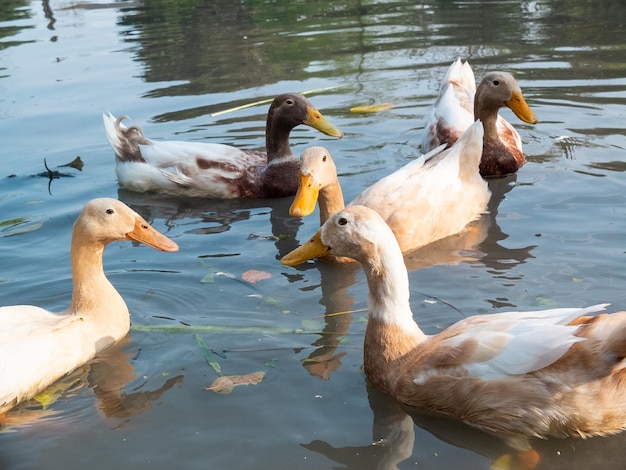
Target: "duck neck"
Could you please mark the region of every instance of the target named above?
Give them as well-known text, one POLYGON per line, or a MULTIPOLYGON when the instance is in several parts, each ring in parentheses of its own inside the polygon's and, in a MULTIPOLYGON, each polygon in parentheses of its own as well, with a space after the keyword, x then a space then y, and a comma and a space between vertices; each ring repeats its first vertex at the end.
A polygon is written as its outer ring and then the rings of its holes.
POLYGON ((402 255, 398 247, 380 244, 376 257, 371 257, 369 263, 363 265, 369 287, 369 297, 368 302, 369 316, 364 345, 364 369, 371 382, 391 394, 397 378, 394 374, 410 356, 410 352, 427 338, 414 320, 410 307, 408 276, 402 255))
POLYGON ((289 137, 290 133, 293 128, 291 124, 286 125, 281 124, 280 120, 275 118, 274 109, 269 110, 266 123, 266 149, 268 160, 268 162, 283 157, 294 157, 290 146, 289 137))
POLYGON ((475 95, 474 108, 474 119, 482 121, 484 132, 483 141, 486 142, 488 141, 499 140, 497 130, 498 108, 486 107, 481 101, 480 89, 475 95))
POLYGON ((73 289, 72 300, 66 313, 79 316, 88 321, 97 324, 101 329, 101 333, 111 337, 115 341, 124 336, 129 328, 129 318, 127 306, 122 298, 104 274, 102 261, 105 244, 101 242, 83 242, 80 237, 73 235, 70 254, 72 267, 73 289))
POLYGON ((328 219, 328 218, 346 207, 345 206, 342 190, 338 179, 335 177, 333 181, 321 188, 318 197, 318 204, 320 212, 320 226, 324 224, 328 219))

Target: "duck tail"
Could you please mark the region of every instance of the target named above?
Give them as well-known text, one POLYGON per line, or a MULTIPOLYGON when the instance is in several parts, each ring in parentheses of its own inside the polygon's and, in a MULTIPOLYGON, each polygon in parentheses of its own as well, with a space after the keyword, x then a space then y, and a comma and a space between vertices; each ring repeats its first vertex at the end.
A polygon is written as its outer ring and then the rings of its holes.
POLYGON ((473 93, 476 91, 476 83, 474 74, 469 62, 464 62, 459 58, 451 64, 442 83, 442 88, 448 83, 454 83, 473 93))
POLYGON ((457 151, 460 153, 459 157, 459 178, 463 180, 470 180, 478 175, 479 177, 479 167, 482 155, 483 143, 483 134, 484 134, 482 122, 478 120, 463 133, 459 139, 451 148, 452 151, 457 151))
POLYGON ((103 114, 103 120, 107 138, 110 144, 115 151, 116 159, 121 162, 128 162, 132 161, 139 162, 145 162, 140 149, 140 145, 148 145, 152 142, 145 137, 142 129, 137 126, 126 127, 122 122, 124 119, 128 119, 128 116, 120 116, 118 119, 109 112, 103 114))
POLYGON ((608 314, 603 314, 592 316, 583 316, 569 323, 573 325, 582 325, 576 335, 597 341, 599 350, 604 357, 617 361, 621 363, 626 356, 626 311, 622 311, 608 314))

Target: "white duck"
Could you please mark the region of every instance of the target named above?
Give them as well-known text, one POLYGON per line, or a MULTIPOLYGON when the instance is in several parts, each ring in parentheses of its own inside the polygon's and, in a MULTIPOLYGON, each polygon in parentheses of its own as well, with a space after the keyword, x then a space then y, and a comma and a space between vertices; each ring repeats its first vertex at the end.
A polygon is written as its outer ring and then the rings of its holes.
POLYGON ((102 114, 108 140, 116 153, 116 172, 120 186, 138 192, 150 191, 179 196, 201 197, 225 199, 230 198, 266 198, 292 196, 297 190, 298 159, 292 153, 289 142, 289 136, 292 129, 301 124, 306 124, 328 135, 341 138, 344 134, 325 119, 304 96, 296 93, 278 95, 273 101, 268 112, 266 127, 266 154, 256 150, 242 149, 225 144, 178 141, 157 141, 146 138, 141 128, 134 126, 127 128, 121 122, 126 116, 116 118, 110 113, 102 114))
POLYGON ((20 402, 29 399, 61 377, 92 359, 97 353, 123 338, 129 330, 130 322, 129 313, 125 302, 104 274, 102 260, 104 248, 109 243, 116 240, 134 240, 159 250, 172 252, 178 250, 177 244, 151 227, 144 219, 123 203, 114 199, 102 198, 92 200, 86 204, 74 224, 71 245, 71 260, 73 283, 73 291, 70 306, 62 313, 53 313, 37 306, 21 305, 0 307, 0 415, 20 402))
POLYGON ((434 335, 425 335, 414 321, 409 302, 409 283, 401 252, 389 228, 375 211, 361 206, 352 206, 332 216, 294 258, 289 254, 282 259, 282 264, 293 265, 303 259, 331 254, 355 258, 363 265, 369 288, 368 306, 369 316, 364 343, 364 369, 369 381, 405 405, 424 411, 459 419, 470 425, 503 437, 531 462, 538 457, 528 444, 526 437, 585 437, 617 433, 626 427, 626 312, 589 316, 605 308, 606 304, 583 308, 554 309, 530 312, 511 312, 471 316, 434 335))
MULTIPOLYGON (((441 147, 413 161, 364 190, 347 206, 364 205, 378 212, 392 229, 403 252, 412 250, 461 231, 484 212, 490 197, 490 191, 487 184, 478 171, 482 148, 483 130, 481 122, 476 121, 461 137, 455 145, 445 150, 441 147)), ((320 226, 333 214, 344 208, 344 201, 335 165, 328 151, 322 147, 312 147, 304 151, 301 156, 298 191, 290 208, 290 214, 297 217, 306 216, 314 212, 316 201, 320 205, 320 226)))
POLYGON ((521 138, 512 125, 499 115, 498 110, 506 105, 524 122, 534 124, 539 121, 524 99, 521 89, 512 75, 505 72, 493 72, 486 74, 476 89, 474 74, 469 64, 458 59, 449 68, 441 86, 438 97, 428 118, 423 134, 422 151, 426 152, 442 144, 452 145, 475 120, 480 119, 484 126, 484 144, 480 170, 482 177, 497 177, 516 172, 525 162, 521 138))

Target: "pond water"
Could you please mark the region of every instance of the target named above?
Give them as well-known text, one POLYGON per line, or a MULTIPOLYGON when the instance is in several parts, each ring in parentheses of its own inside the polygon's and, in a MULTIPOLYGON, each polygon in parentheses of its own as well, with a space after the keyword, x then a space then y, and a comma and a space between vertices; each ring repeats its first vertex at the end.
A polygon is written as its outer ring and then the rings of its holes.
MULTIPOLYGON (((478 78, 491 69, 514 73, 540 123, 522 124, 508 109, 501 112, 520 131, 529 162, 516 175, 490 182, 493 195, 488 214, 479 221, 478 238, 419 252, 409 259, 413 312, 422 329, 433 334, 466 315, 611 302, 610 310, 626 309, 625 278, 626 214, 626 6, 621 2, 589 2, 578 0, 481 2, 467 1, 274 1, 208 2, 175 0, 95 2, 5 0, 0 7, 0 291, 3 305, 29 303, 60 311, 70 302, 71 282, 68 259, 71 226, 83 203, 94 197, 115 197, 127 203, 180 245, 178 253, 161 253, 129 242, 111 245, 105 254, 105 270, 130 307, 133 328, 123 343, 65 380, 56 400, 44 410, 33 406, 0 429, 0 468, 126 469, 161 468, 313 469, 434 468, 487 469, 506 449, 499 441, 453 422, 410 416, 367 385, 361 370, 367 286, 360 268, 312 263, 296 268, 282 267, 278 259, 313 234, 318 224, 317 213, 301 220, 288 217, 289 200, 215 201, 133 193, 117 188, 113 153, 104 136, 101 113, 126 114, 152 138, 225 143, 245 148, 263 149, 266 104, 213 114, 288 91, 310 91, 310 101, 346 135, 340 141, 299 126, 291 134, 296 155, 309 145, 326 145, 336 161, 346 200, 419 155, 424 122, 449 64, 459 56, 469 60, 478 78), (203 354, 209 350, 224 375, 265 372, 262 382, 221 394, 205 390, 218 376, 203 354), (353 106, 393 102, 393 109, 371 114, 349 113, 353 106), (248 270, 264 271, 272 276, 253 285, 241 277, 248 270), (450 254, 462 249, 466 260, 453 263, 450 254), (63 166, 78 157, 83 169, 63 166), (50 180, 45 166, 58 173, 50 180)), ((625 434, 606 438, 535 441, 542 469, 621 468, 626 457, 625 434)))

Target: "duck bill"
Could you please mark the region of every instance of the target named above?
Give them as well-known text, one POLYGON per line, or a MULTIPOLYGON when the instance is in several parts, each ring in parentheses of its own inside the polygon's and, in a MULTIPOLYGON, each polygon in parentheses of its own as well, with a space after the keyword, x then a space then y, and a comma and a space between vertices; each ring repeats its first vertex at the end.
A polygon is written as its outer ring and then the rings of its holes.
POLYGON ((512 97, 505 103, 515 114, 518 118, 527 123, 534 124, 538 123, 538 119, 525 100, 521 92, 513 92, 512 97))
POLYGON ((315 184, 312 174, 306 175, 299 173, 299 186, 289 211, 290 215, 294 217, 304 217, 310 215, 315 209, 319 194, 319 185, 315 184))
POLYGON ((321 229, 316 232, 316 234, 304 244, 287 254, 281 260, 281 264, 289 266, 295 266, 303 263, 310 259, 322 257, 331 254, 331 249, 321 242, 321 229))
POLYGON ((304 124, 308 125, 325 134, 333 137, 342 138, 344 134, 337 128, 324 118, 320 112, 316 109, 311 106, 307 106, 307 117, 304 121, 304 124))
POLYGON ((126 235, 127 238, 147 245, 148 246, 161 251, 170 252, 178 251, 179 247, 176 243, 150 226, 143 218, 137 217, 135 220, 135 225, 132 231, 128 232, 126 235))

